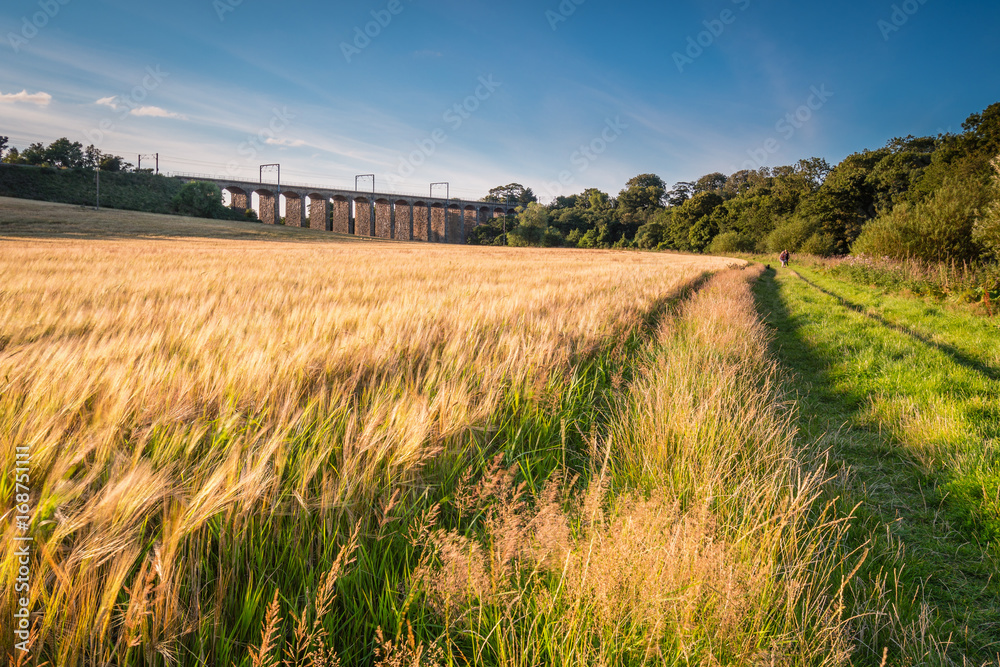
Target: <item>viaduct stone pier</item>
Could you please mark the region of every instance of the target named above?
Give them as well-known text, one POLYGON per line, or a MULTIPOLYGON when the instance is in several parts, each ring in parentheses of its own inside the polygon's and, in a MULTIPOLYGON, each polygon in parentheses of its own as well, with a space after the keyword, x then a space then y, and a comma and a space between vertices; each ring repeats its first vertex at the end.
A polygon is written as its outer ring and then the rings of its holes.
POLYGON ((214 183, 230 194, 232 209, 243 211, 252 207, 252 194, 258 194, 258 218, 267 225, 280 222, 280 197, 284 197, 286 226, 303 227, 376 238, 439 243, 465 243, 470 230, 492 218, 515 213, 517 207, 507 204, 384 193, 377 193, 281 183, 280 190, 273 184, 227 179, 189 174, 179 174, 175 176, 183 182, 205 181, 214 183))

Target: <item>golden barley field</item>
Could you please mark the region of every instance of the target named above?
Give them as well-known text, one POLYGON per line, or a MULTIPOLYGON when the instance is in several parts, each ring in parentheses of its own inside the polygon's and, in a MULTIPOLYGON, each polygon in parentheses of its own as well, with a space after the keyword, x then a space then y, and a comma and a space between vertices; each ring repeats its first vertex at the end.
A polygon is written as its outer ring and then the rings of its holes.
POLYGON ((816 506, 822 468, 795 447, 791 416, 749 288, 756 274, 735 260, 650 253, 483 248, 361 241, 317 232, 0 200, 0 507, 6 536, 0 549, 0 618, 13 618, 23 594, 30 600, 30 640, 24 652, 5 631, 0 650, 11 665, 447 665, 820 664, 847 664, 850 651, 842 597, 847 565, 837 546, 842 525, 816 506), (15 452, 30 451, 31 557, 26 593, 14 594, 19 572, 14 480, 15 452))

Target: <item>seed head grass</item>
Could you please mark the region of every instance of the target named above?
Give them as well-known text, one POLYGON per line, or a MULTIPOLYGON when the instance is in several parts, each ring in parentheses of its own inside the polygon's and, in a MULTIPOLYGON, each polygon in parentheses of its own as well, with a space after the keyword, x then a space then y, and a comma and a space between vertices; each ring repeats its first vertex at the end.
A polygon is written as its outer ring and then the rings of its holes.
MULTIPOLYGON (((102 236, 90 213, 66 206, 25 223, 22 210, 0 209, 0 323, 0 465, 12 471, 16 446, 30 447, 35 548, 29 594, 36 631, 31 664, 269 664, 280 649, 293 662, 323 644, 322 660, 352 663, 375 656, 437 655, 427 638, 452 625, 435 617, 438 602, 414 611, 421 594, 414 572, 425 572, 441 529, 458 526, 448 493, 468 469, 483 471, 498 449, 517 468, 515 489, 483 517, 466 517, 468 540, 478 539, 480 521, 496 537, 481 549, 496 562, 483 572, 495 577, 521 566, 523 531, 554 541, 560 522, 540 519, 534 504, 517 500, 544 489, 557 460, 579 476, 590 460, 572 443, 585 440, 604 452, 596 423, 607 416, 581 407, 595 397, 627 389, 622 342, 641 338, 651 317, 707 271, 725 269, 729 261, 653 254, 465 248, 395 243, 347 243, 311 234, 255 238, 262 226, 234 223, 205 237, 190 220, 144 217, 135 238, 128 238, 129 221, 115 212, 114 231, 102 236), (360 521, 354 564, 328 577, 360 521)), ((576 563, 584 539, 596 570, 608 567, 594 537, 614 527, 609 500, 619 453, 601 482, 564 483, 563 496, 588 487, 593 509, 540 563, 576 563)), ((17 570, 12 532, 6 523, 0 553, 0 617, 11 618, 17 570)), ((692 522, 711 526, 711 513, 694 514, 683 497, 676 510, 663 511, 663 531, 692 522)), ((565 589, 578 599, 594 580, 572 569, 565 589)), ((11 516, 12 480, 4 478, 0 515, 11 516)), ((713 533, 707 528, 689 539, 708 553, 713 533)), ((454 646, 439 632, 442 649, 454 660, 454 646)), ((14 655, 5 633, 2 653, 14 655)), ((500 591, 513 581, 490 582, 500 591)))

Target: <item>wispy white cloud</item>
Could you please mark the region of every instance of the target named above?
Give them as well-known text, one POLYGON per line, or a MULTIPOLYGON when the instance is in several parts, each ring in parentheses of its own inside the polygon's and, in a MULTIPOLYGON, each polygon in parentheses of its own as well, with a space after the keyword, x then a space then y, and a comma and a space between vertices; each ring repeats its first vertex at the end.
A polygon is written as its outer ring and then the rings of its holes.
POLYGON ((265 139, 265 143, 269 145, 273 145, 291 147, 298 147, 306 145, 306 142, 302 140, 295 140, 280 138, 269 137, 265 139))
POLYGON ((39 106, 48 106, 52 100, 52 96, 48 93, 44 92, 38 92, 29 94, 25 88, 21 92, 17 93, 0 94, 0 102, 5 103, 22 103, 33 104, 39 106))
POLYGON ((138 116, 168 118, 185 120, 188 118, 182 114, 171 112, 156 106, 141 106, 131 111, 131 115, 138 116))
MULTIPOLYGON (((185 115, 178 113, 169 111, 157 106, 146 105, 124 110, 126 115, 145 117, 172 118, 174 119, 187 120, 185 115)), ((101 106, 106 106, 116 111, 120 109, 125 109, 124 105, 120 104, 118 96, 108 96, 97 100, 94 104, 101 106)))

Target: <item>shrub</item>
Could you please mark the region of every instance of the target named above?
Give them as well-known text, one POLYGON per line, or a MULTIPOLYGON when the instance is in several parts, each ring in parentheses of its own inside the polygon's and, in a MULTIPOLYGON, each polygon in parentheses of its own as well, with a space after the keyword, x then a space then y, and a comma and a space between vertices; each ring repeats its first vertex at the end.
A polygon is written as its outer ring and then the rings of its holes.
POLYGON ((544 229, 536 226, 520 224, 508 233, 508 242, 510 246, 517 247, 525 247, 541 245, 544 229))
POLYGON ((749 252, 753 250, 753 244, 751 240, 744 237, 736 231, 729 231, 716 236, 708 246, 707 251, 709 254, 722 255, 745 252, 749 252))
MULTIPOLYGON (((0 164, 0 196, 91 206, 95 204, 95 171, 88 169, 61 169, 5 164, 0 164)), ((100 176, 100 207, 158 213, 172 213, 171 201, 183 186, 177 179, 159 175, 101 171, 100 176)))
POLYGON ((579 248, 593 248, 597 247, 599 242, 597 228, 591 228, 584 233, 577 244, 579 248))
POLYGON ((816 232, 798 247, 798 253, 825 257, 834 254, 836 246, 835 240, 832 235, 816 232))
POLYGON ((927 199, 917 204, 904 202, 867 224, 851 248, 852 253, 899 259, 910 257, 930 262, 975 260, 982 255, 982 248, 973 238, 973 228, 989 195, 977 179, 960 180, 951 177, 927 199))
POLYGON ((688 245, 690 249, 701 253, 708 246, 712 239, 713 235, 717 232, 717 228, 709 216, 703 216, 692 224, 688 231, 688 245))
POLYGON ((542 237, 542 245, 546 247, 561 247, 564 243, 564 238, 559 230, 551 226, 546 228, 542 237))
POLYGON ((228 219, 232 217, 232 212, 224 205, 221 191, 216 184, 200 181, 193 181, 183 185, 180 191, 173 199, 171 203, 173 210, 178 213, 198 217, 218 219, 228 219))
POLYGON ((662 223, 655 220, 647 223, 639 227, 635 237, 635 241, 638 247, 645 249, 654 249, 665 240, 665 229, 662 223))
POLYGON ((973 227, 973 240, 982 247, 986 254, 991 255, 994 260, 1000 260, 1000 156, 993 161, 994 172, 991 193, 992 202, 987 206, 983 214, 973 227))
POLYGON ((875 286, 894 291, 906 290, 916 295, 943 298, 952 295, 963 301, 983 301, 990 313, 990 302, 1000 300, 1000 264, 992 262, 980 262, 964 263, 944 262, 930 263, 915 259, 898 260, 887 257, 850 256, 829 264, 832 276, 866 286, 875 286))
POLYGON ((781 224, 769 233, 765 240, 766 252, 776 253, 786 249, 792 252, 800 252, 803 245, 815 235, 821 233, 821 226, 819 221, 810 218, 800 217, 794 217, 781 224))
POLYGON ((523 247, 534 246, 553 247, 563 245, 564 239, 559 230, 549 225, 550 217, 547 210, 537 203, 530 203, 528 207, 520 211, 517 218, 519 224, 508 234, 508 241, 511 246, 523 247))

